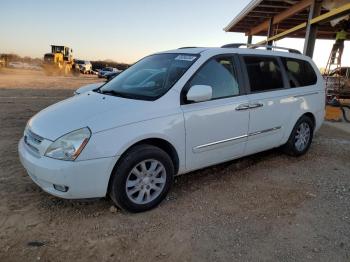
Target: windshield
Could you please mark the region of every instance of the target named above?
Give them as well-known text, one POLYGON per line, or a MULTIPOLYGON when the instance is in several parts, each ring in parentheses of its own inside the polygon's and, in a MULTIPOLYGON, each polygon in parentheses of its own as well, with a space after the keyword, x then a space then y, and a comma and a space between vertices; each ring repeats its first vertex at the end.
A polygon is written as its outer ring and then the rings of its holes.
POLYGON ((195 61, 198 57, 198 55, 188 54, 158 54, 150 56, 143 59, 128 69, 100 88, 99 92, 119 96, 137 99, 154 100, 160 97, 166 93, 180 78, 195 61))

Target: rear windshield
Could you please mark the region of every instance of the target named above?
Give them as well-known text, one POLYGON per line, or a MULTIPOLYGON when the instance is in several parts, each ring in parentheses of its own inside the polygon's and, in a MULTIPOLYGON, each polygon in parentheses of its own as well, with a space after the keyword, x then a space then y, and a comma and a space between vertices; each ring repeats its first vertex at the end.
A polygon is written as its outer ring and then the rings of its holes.
POLYGON ((103 93, 135 99, 154 100, 165 94, 181 77, 196 60, 199 55, 189 54, 158 54, 150 56, 143 59, 129 68, 102 87, 99 92, 103 93))

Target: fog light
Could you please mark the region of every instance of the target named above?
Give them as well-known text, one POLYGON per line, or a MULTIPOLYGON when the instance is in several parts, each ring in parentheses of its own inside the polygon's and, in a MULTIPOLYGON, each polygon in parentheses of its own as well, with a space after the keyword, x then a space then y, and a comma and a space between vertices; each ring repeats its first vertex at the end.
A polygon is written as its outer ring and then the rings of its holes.
POLYGON ((53 184, 53 187, 57 190, 63 192, 67 192, 69 188, 66 186, 61 185, 57 185, 53 184))

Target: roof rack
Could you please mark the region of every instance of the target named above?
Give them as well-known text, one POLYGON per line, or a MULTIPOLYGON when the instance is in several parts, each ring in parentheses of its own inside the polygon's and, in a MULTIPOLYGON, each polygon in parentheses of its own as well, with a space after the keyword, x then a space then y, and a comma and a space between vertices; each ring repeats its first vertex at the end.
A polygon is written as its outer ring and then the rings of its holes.
POLYGON ((177 49, 183 49, 194 48, 198 48, 194 46, 189 46, 187 47, 181 47, 177 49))
POLYGON ((233 43, 231 44, 227 44, 222 46, 222 48, 240 48, 241 46, 245 46, 248 48, 254 49, 259 48, 265 48, 271 50, 277 49, 281 50, 285 50, 291 53, 300 54, 302 53, 300 51, 295 49, 282 47, 267 45, 258 45, 242 43, 233 43))

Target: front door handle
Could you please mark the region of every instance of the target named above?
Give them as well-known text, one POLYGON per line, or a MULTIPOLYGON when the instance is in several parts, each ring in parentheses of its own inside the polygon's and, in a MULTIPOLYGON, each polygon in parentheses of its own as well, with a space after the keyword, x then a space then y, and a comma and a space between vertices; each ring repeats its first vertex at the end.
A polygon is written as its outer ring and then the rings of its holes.
POLYGON ((263 107, 263 104, 261 103, 252 103, 254 104, 250 104, 249 107, 251 109, 262 107, 263 107))
POLYGON ((242 104, 238 106, 234 109, 237 111, 241 111, 250 109, 250 105, 248 104, 242 104))

